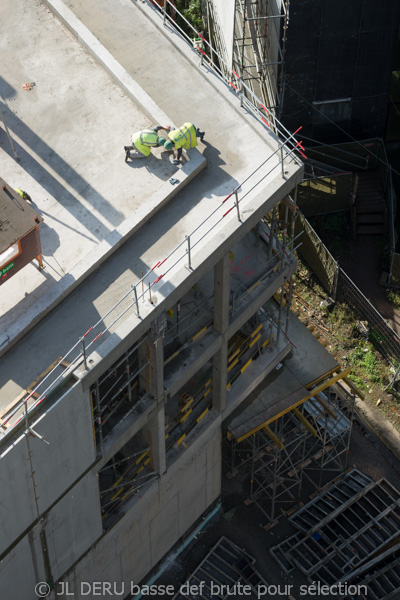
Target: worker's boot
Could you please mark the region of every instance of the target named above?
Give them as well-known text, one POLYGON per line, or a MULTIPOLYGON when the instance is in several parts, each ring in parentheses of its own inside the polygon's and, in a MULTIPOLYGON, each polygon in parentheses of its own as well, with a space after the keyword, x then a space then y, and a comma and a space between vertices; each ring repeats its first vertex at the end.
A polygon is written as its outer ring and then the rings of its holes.
POLYGON ((202 132, 200 136, 200 139, 202 143, 204 139, 205 132, 202 132))
POLYGON ((124 146, 125 154, 125 161, 127 164, 129 157, 130 159, 130 147, 128 146, 124 146))

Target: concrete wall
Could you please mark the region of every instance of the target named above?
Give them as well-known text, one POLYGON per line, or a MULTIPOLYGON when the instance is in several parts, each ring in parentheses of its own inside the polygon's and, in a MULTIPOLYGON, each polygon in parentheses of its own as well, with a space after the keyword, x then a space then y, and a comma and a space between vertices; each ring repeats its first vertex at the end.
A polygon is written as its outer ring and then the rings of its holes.
POLYGON ((23 435, 15 444, 0 456, 0 487, 1 491, 0 514, 1 531, 0 540, 0 554, 4 552, 38 517, 35 501, 35 497, 28 453, 27 439, 23 435))
POLYGON ((48 441, 50 446, 35 437, 23 435, 6 451, 0 457, 0 483, 1 487, 0 520, 2 524, 2 534, 0 538, 0 555, 37 519, 84 473, 95 460, 95 455, 91 409, 88 394, 82 393, 79 381, 64 397, 48 409, 38 421, 30 424, 34 430, 48 441))
POLYGON ((230 68, 232 64, 233 44, 234 21, 235 11, 235 2, 226 2, 226 0, 211 0, 215 11, 217 13, 219 22, 224 36, 227 54, 227 63, 230 68))
MULTIPOLYGON (((94 581, 124 583, 127 591, 131 582, 137 585, 181 537, 185 535, 199 517, 221 493, 221 436, 219 422, 215 422, 187 448, 173 464, 165 475, 138 498, 133 500, 132 508, 117 522, 64 578, 76 600, 88 597, 81 594, 81 581, 90 583, 94 581)), ((50 597, 55 599, 61 597, 54 594, 62 588, 60 582, 50 597)))
POLYGON ((89 474, 83 478, 48 512, 41 516, 40 522, 33 526, 29 531, 4 558, 0 563, 0 582, 1 598, 12 600, 30 599, 35 597, 35 587, 39 584, 57 580, 87 549, 102 533, 102 527, 97 476, 93 474, 89 474))
POLYGON ((103 532, 100 505, 100 500, 97 475, 90 473, 80 480, 77 485, 50 510, 42 523, 45 527, 50 570, 53 580, 59 579, 71 566, 103 532))
MULTIPOLYGON (((19 600, 24 599, 29 600, 37 597, 35 594, 35 587, 38 582, 46 582, 46 576, 41 546, 40 533, 41 526, 37 525, 14 547, 0 563, 0 582, 1 598, 9 600, 19 600)), ((4 522, 1 523, 3 528, 4 522)))
POLYGON ((33 429, 49 442, 49 446, 36 438, 29 437, 32 466, 34 473, 39 513, 44 512, 71 485, 84 473, 95 460, 95 452, 90 401, 88 393, 83 393, 79 382, 68 392, 33 425, 33 429))

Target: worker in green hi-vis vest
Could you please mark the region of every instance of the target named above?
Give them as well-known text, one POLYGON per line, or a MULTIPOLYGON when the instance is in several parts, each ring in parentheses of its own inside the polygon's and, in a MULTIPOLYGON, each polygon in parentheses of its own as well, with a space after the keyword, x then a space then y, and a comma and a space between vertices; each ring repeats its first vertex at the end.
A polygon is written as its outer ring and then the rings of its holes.
POLYGON ((189 149, 197 146, 197 138, 199 137, 201 141, 203 141, 205 133, 200 131, 193 123, 186 122, 179 128, 169 131, 168 136, 169 139, 164 143, 164 148, 167 150, 177 149, 177 154, 176 159, 173 160, 173 164, 179 164, 182 154, 183 148, 189 149))
POLYGON ((26 192, 18 188, 15 188, 15 190, 21 197, 23 199, 31 203, 32 203, 32 200, 29 194, 26 192))
POLYGON ((159 130, 164 130, 168 132, 171 128, 168 126, 164 127, 160 125, 157 125, 152 128, 137 132, 132 135, 131 140, 132 144, 128 146, 124 146, 125 154, 125 162, 128 162, 128 159, 145 158, 150 155, 152 147, 162 146, 164 142, 164 138, 159 138, 158 133, 159 130))

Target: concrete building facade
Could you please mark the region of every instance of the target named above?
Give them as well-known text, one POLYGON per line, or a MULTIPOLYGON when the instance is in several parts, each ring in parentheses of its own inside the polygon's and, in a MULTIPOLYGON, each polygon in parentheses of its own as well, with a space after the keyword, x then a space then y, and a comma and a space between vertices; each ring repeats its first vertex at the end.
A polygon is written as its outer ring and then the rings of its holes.
MULTIPOLYGON (((218 96, 205 81, 203 92, 229 117, 234 113, 237 127, 251 142, 248 159, 244 156, 233 176, 219 173, 213 181, 211 167, 202 184, 208 191, 190 205, 180 191, 172 208, 164 206, 158 216, 135 225, 133 237, 122 245, 116 232, 116 258, 129 257, 130 284, 117 293, 118 301, 101 313, 101 318, 82 335, 76 323, 92 295, 96 306, 95 290, 119 287, 108 255, 75 289, 68 300, 60 296, 58 308, 44 317, 2 357, 1 390, 0 480, 1 484, 0 588, 8 600, 47 596, 51 598, 88 597, 86 583, 105 582, 125 589, 144 580, 161 559, 216 505, 221 493, 221 440, 224 421, 242 406, 249 394, 289 355, 292 346, 287 336, 289 312, 272 299, 296 271, 292 237, 279 235, 276 226, 276 205, 295 191, 304 170, 294 151, 293 139, 281 140, 266 129, 258 133, 250 118, 232 106, 232 99, 225 88, 218 96), (27 361, 28 353, 56 352, 57 344, 66 345, 64 354, 40 375, 39 361, 27 361), (186 226, 179 229, 179 210, 187 217, 194 207, 196 211, 186 226), (17 399, 7 386, 13 377, 23 391, 17 399)), ((163 41, 176 61, 182 51, 163 41)), ((189 150, 185 159, 196 161, 197 149, 189 150)), ((68 16, 60 1, 51 8, 68 16)), ((151 12, 147 27, 154 28, 151 12)), ((237 148, 228 146, 226 156, 237 148)))

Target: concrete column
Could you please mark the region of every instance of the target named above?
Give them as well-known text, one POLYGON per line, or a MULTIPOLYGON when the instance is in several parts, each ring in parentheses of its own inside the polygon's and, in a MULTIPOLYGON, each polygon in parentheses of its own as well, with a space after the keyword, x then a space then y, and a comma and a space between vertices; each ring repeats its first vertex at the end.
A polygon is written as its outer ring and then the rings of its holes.
POLYGON ((162 400, 153 413, 149 416, 148 429, 151 452, 151 460, 152 470, 160 474, 161 475, 166 472, 166 460, 165 437, 165 418, 164 403, 162 400))
POLYGON ((230 257, 228 253, 214 266, 214 327, 222 336, 222 344, 221 349, 213 356, 213 380, 212 384, 213 388, 213 408, 222 413, 226 405, 227 363, 227 346, 228 342, 226 334, 229 323, 230 274, 230 257))
POLYGON ((139 349, 139 369, 146 363, 148 364, 139 375, 140 387, 150 393, 157 401, 157 407, 149 416, 147 427, 151 452, 151 458, 152 470, 162 475, 166 470, 165 433, 164 387, 164 363, 163 340, 162 334, 155 341, 153 331, 149 331, 144 342, 139 349))
POLYGON ((155 342, 150 331, 145 340, 138 349, 139 370, 148 362, 147 366, 139 373, 139 383, 140 387, 151 394, 155 398, 160 401, 163 397, 164 391, 164 365, 163 338, 160 336, 155 342))

